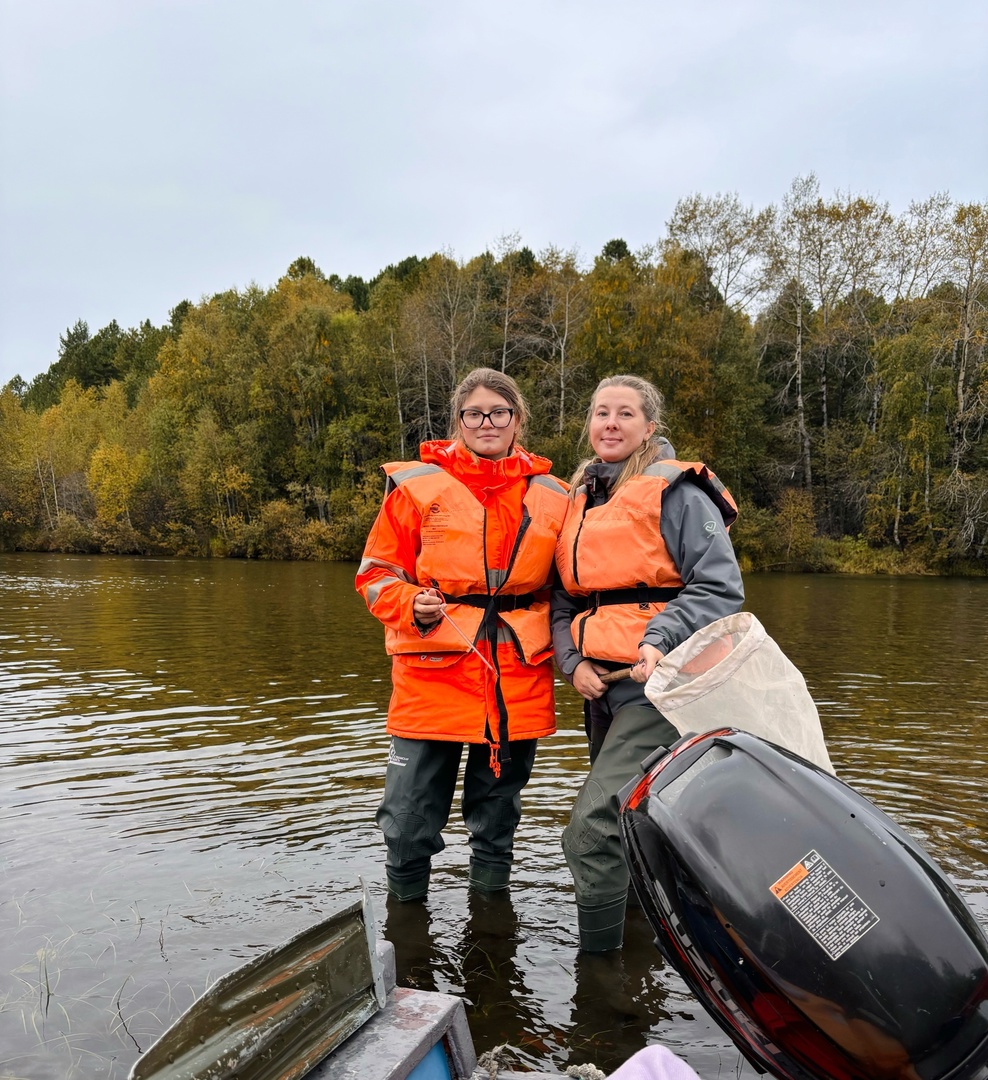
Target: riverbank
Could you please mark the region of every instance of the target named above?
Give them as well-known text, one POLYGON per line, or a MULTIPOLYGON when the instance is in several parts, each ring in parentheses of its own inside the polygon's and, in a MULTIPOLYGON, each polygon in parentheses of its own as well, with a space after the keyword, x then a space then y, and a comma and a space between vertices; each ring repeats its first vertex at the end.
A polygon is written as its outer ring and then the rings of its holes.
MULTIPOLYGON (((128 526, 97 526, 66 515, 56 529, 24 534, 5 546, 0 535, 0 553, 38 553, 274 561, 323 562, 351 562, 359 560, 362 542, 358 540, 359 525, 349 522, 342 527, 319 521, 308 521, 277 506, 254 523, 233 523, 223 536, 202 537, 191 528, 174 523, 168 532, 147 536, 128 526)), ((798 538, 787 537, 776 521, 760 519, 751 525, 742 517, 731 532, 742 573, 780 573, 899 576, 988 577, 988 559, 949 559, 927 547, 901 548, 871 545, 862 537, 826 538, 811 533, 798 538)))

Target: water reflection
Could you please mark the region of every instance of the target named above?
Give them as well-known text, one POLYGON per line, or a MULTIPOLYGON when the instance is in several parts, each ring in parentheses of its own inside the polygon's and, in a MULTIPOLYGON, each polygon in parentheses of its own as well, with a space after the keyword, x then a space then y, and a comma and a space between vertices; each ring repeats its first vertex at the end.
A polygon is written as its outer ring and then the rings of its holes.
MULTIPOLYGON (((511 894, 479 899, 466 890, 468 852, 461 824, 450 825, 427 903, 391 910, 384 894, 383 853, 373 821, 387 756, 384 720, 390 689, 380 630, 352 592, 352 566, 24 556, 0 557, 0 1078, 123 1077, 136 1057, 214 978, 351 899, 364 878, 397 952, 402 981, 466 996, 478 1051, 508 1041, 520 1069, 593 1061, 607 1070, 649 1040, 665 1041, 705 1076, 737 1075, 738 1055, 656 953, 639 913, 629 918, 627 947, 617 958, 578 958, 574 909, 558 839, 587 764, 580 703, 568 688, 559 688, 560 732, 541 742, 533 780, 526 790, 511 894)), ((988 755, 987 582, 772 577, 748 581, 749 605, 804 673, 818 704, 837 771, 920 839, 960 886, 980 918, 988 922, 988 817, 982 800, 988 755)))
POLYGON ((513 888, 493 895, 466 893, 467 918, 458 933, 450 934, 432 900, 401 904, 388 897, 384 932, 395 945, 398 983, 420 989, 460 994, 465 999, 472 1029, 481 1032, 485 1047, 507 1045, 506 1066, 537 1070, 554 1060, 557 1065, 607 1061, 609 1069, 643 1047, 651 1030, 672 1018, 663 1005, 669 992, 661 977, 662 962, 653 945, 654 934, 639 909, 629 913, 624 950, 598 956, 578 955, 572 950, 548 950, 541 965, 556 984, 555 996, 564 1007, 555 1019, 547 1009, 539 979, 533 977, 540 965, 531 961, 545 947, 532 939, 539 927, 520 918, 512 898, 513 888))

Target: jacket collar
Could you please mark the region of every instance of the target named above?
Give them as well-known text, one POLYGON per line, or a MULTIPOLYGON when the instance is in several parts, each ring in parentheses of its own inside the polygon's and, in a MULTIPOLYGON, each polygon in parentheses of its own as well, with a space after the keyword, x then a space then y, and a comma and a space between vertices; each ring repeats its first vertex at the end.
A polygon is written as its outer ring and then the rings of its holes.
POLYGON ((588 508, 605 503, 610 497, 613 486, 625 465, 625 460, 617 462, 610 462, 596 461, 588 465, 584 471, 583 482, 586 487, 586 504, 588 508))
POLYGON ((467 483, 481 486, 489 490, 505 487, 532 476, 548 474, 552 464, 548 459, 531 453, 516 444, 511 454, 504 458, 496 460, 479 457, 458 440, 434 440, 420 445, 420 460, 428 464, 435 464, 467 483))

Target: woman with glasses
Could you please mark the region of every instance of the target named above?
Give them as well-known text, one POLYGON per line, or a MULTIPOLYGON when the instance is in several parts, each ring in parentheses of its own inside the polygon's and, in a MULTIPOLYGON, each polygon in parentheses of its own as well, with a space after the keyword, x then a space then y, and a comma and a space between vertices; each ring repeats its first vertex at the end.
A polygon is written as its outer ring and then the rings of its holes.
POLYGON ((386 464, 386 495, 367 542, 355 584, 373 614, 384 624, 386 649, 392 657, 392 690, 387 731, 392 736, 383 799, 376 817, 387 843, 386 867, 389 893, 399 900, 418 900, 427 894, 432 856, 445 847, 441 834, 448 820, 465 743, 467 749, 461 808, 471 847, 469 885, 486 893, 502 890, 509 884, 513 839, 521 811, 520 794, 532 773, 537 739, 556 730, 548 591, 556 542, 568 505, 566 487, 549 475, 550 462, 521 448, 518 441, 529 413, 515 380, 500 372, 482 367, 469 373, 452 394, 449 440, 422 443, 418 461, 386 464))
POLYGON ((662 398, 652 383, 631 374, 602 379, 591 400, 584 432, 595 455, 581 464, 573 478, 569 511, 557 545, 557 567, 561 584, 552 594, 553 639, 558 668, 584 698, 591 767, 563 834, 563 849, 575 883, 581 950, 602 953, 622 945, 629 874, 620 845, 618 791, 639 772, 639 763, 660 745, 670 745, 679 735, 644 695, 644 685, 659 659, 705 625, 740 610, 744 596, 740 573, 727 530, 738 514, 732 497, 704 463, 677 461, 671 446, 662 436, 662 398), (630 677, 604 681, 601 676, 630 668, 630 677))

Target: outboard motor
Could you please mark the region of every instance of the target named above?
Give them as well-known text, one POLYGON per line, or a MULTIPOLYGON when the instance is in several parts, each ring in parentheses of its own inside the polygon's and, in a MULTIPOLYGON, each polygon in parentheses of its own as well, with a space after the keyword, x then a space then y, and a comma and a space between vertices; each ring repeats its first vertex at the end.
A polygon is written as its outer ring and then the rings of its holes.
POLYGON ((952 883, 916 842, 869 801, 836 778, 799 757, 747 733, 728 728, 683 739, 654 762, 644 778, 626 786, 621 816, 622 835, 636 893, 657 936, 656 944, 703 1005, 755 1067, 785 1080, 988 1080, 988 939, 952 883))

